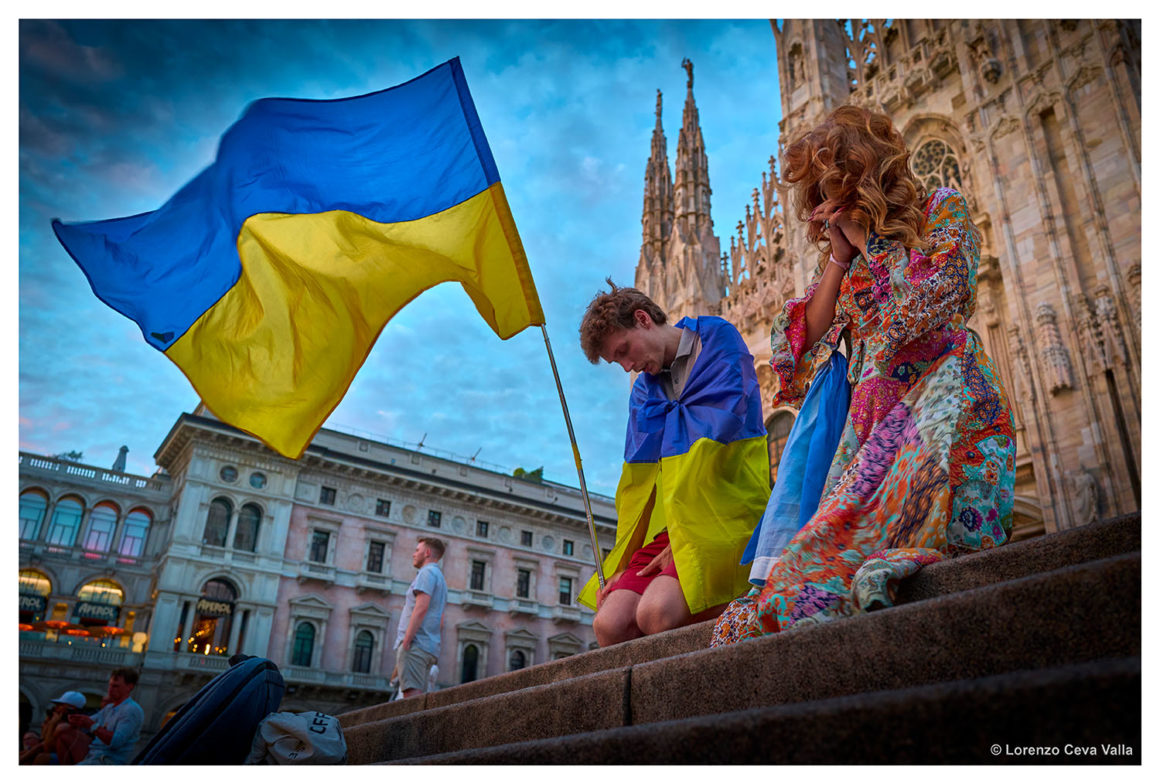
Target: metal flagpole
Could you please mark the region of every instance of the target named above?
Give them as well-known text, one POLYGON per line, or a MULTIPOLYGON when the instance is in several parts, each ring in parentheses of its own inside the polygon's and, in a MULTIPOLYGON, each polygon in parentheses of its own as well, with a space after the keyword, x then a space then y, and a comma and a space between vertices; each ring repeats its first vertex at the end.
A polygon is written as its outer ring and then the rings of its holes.
POLYGON ((597 538, 592 511, 581 462, 581 459, 557 367, 545 325, 540 325, 557 387, 572 448, 591 539, 599 585, 602 590, 605 585, 605 578, 603 573, 601 551, 597 538))

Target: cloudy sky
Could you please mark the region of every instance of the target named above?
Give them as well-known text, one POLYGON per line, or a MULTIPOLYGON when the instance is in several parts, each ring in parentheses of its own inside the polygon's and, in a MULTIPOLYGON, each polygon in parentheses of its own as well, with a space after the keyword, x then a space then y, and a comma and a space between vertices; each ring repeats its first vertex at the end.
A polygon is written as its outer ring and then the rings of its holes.
MULTIPOLYGON (((51 232, 50 220, 83 221, 125 216, 155 209, 213 160, 218 138, 252 100, 265 97, 332 98, 363 94, 405 81, 459 55, 536 279, 591 490, 613 493, 622 456, 629 379, 617 366, 590 366, 578 348, 577 321, 606 276, 631 285, 640 248, 643 177, 654 123, 656 89, 662 89, 670 165, 674 160, 685 90, 684 56, 694 61, 695 92, 708 154, 717 234, 725 245, 776 145, 779 110, 774 39, 767 19, 733 21, 68 21, 19 22, 19 448, 46 455, 78 449, 95 465, 111 465, 121 444, 129 446, 129 471, 148 474, 155 470, 152 455, 180 413, 193 411, 199 400, 179 370, 143 340, 137 326, 101 303, 51 232)), ((409 445, 418 442, 506 470, 544 465, 546 478, 575 485, 576 475, 558 398, 540 332, 532 328, 505 342, 494 337, 457 284, 442 284, 419 297, 389 323, 352 387, 325 426, 409 445)))

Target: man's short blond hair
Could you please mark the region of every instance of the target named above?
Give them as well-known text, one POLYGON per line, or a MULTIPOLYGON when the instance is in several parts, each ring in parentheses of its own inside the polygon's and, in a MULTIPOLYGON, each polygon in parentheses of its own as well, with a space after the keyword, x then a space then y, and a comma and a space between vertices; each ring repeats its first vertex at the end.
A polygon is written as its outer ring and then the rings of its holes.
POLYGON ((656 325, 666 324, 667 317, 664 311, 644 293, 634 288, 616 286, 610 278, 606 278, 611 291, 598 293, 590 302, 583 317, 579 330, 581 347, 589 361, 594 364, 599 363, 601 349, 609 336, 619 329, 632 329, 636 326, 634 315, 637 310, 644 310, 656 325))

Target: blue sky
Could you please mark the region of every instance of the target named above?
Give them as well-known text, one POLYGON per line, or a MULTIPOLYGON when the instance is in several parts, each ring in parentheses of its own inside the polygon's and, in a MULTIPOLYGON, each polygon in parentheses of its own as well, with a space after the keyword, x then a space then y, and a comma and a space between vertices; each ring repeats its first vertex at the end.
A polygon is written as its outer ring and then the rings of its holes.
MULTIPOLYGON (((213 160, 218 138, 252 100, 265 97, 335 98, 374 91, 411 79, 445 60, 460 57, 537 283, 591 490, 613 493, 622 457, 629 378, 616 366, 590 366, 577 346, 578 319, 607 276, 630 286, 640 249, 643 184, 658 88, 664 92, 663 121, 673 164, 685 93, 684 56, 694 62, 695 90, 709 161, 714 221, 724 248, 777 144, 780 110, 773 34, 766 19, 743 20, 207 21, 21 21, 19 33, 19 445, 38 454, 82 450, 88 463, 111 465, 121 444, 129 446, 128 471, 147 474, 155 470, 152 455, 180 413, 192 411, 199 399, 178 369, 143 340, 136 325, 100 303, 51 232, 50 220, 99 220, 154 210, 213 160)), ((530 329, 505 342, 494 337, 457 284, 442 284, 419 297, 390 322, 328 426, 403 443, 416 442, 503 468, 544 466, 546 478, 575 485, 577 480, 559 402, 539 329, 530 329)))

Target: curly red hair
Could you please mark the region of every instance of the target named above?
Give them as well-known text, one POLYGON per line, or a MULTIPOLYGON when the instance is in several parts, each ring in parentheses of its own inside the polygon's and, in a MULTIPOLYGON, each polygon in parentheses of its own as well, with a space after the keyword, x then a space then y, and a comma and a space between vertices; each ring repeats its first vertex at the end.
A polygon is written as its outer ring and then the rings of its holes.
POLYGON ((853 220, 866 230, 900 241, 908 247, 926 250, 929 245, 921 236, 925 220, 921 200, 925 190, 908 165, 910 154, 901 135, 886 115, 851 105, 845 105, 836 109, 819 125, 798 137, 783 155, 784 179, 793 185, 796 216, 808 225, 807 236, 821 251, 824 259, 831 251, 828 234, 820 224, 807 222, 813 210, 829 198, 841 205, 853 220))

